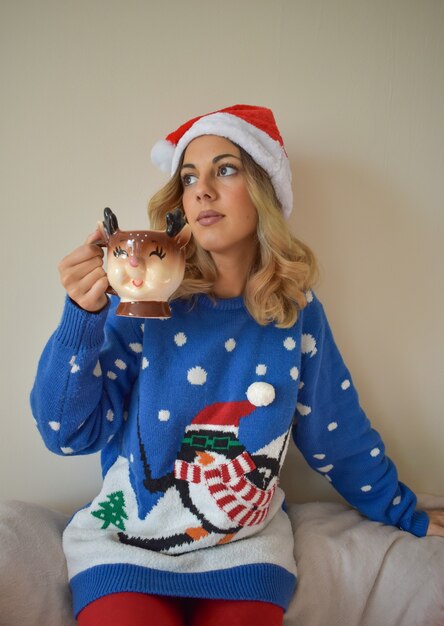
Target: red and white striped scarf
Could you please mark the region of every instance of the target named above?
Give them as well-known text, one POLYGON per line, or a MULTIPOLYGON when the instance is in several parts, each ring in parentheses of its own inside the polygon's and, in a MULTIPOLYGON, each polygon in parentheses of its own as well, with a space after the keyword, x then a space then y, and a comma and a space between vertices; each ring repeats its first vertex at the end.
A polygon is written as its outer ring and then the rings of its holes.
POLYGON ((245 451, 234 459, 215 468, 206 470, 197 463, 190 463, 180 460, 175 461, 175 478, 196 484, 204 482, 218 505, 228 516, 232 521, 241 526, 250 526, 261 523, 265 518, 268 512, 270 502, 276 489, 277 483, 265 490, 260 489, 248 480, 244 475, 255 469, 256 465, 250 455, 245 451))

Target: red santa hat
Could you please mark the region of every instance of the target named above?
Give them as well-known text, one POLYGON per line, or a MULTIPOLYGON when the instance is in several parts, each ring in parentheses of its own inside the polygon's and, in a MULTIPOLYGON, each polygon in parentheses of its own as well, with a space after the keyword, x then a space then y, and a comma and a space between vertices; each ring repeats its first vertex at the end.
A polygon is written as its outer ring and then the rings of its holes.
POLYGON ((151 152, 151 159, 162 171, 169 171, 172 176, 177 169, 181 156, 190 142, 197 137, 204 135, 214 135, 224 137, 243 148, 269 175, 277 196, 282 206, 284 216, 288 217, 292 211, 293 199, 291 184, 291 171, 289 162, 280 133, 276 124, 272 111, 268 108, 248 105, 235 105, 190 120, 171 133, 164 139, 157 142, 151 152))
POLYGON ((234 431, 239 428, 240 419, 248 415, 260 406, 266 406, 272 403, 275 397, 275 392, 274 388, 271 384, 263 382, 258 382, 251 384, 247 391, 247 400, 239 401, 215 403, 206 407, 196 415, 187 430, 196 430, 196 427, 207 426, 213 428, 234 431))

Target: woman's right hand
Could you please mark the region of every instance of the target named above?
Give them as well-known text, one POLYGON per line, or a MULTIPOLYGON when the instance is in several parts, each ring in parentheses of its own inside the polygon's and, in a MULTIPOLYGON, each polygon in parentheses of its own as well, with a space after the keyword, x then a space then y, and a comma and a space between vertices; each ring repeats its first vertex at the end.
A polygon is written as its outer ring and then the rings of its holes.
POLYGON ((81 308, 90 312, 96 312, 105 307, 108 301, 105 292, 109 285, 107 277, 103 267, 103 259, 104 253, 102 249, 97 243, 103 240, 103 233, 98 229, 90 234, 84 244, 62 259, 58 266, 61 282, 71 299, 81 308))

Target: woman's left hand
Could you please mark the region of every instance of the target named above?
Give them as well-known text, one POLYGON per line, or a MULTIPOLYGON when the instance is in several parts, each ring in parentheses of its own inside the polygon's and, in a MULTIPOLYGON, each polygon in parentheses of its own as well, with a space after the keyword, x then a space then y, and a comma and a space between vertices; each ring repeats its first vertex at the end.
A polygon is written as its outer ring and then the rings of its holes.
POLYGON ((444 509, 425 509, 425 512, 428 514, 430 522, 427 532, 427 536, 439 536, 444 537, 444 509))

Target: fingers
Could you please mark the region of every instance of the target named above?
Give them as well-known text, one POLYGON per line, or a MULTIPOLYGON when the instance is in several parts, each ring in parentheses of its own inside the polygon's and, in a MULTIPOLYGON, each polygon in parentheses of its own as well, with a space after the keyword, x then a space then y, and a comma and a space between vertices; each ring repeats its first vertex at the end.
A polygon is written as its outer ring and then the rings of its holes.
POLYGON ((100 310, 106 306, 108 299, 105 293, 106 290, 109 285, 106 275, 99 278, 93 282, 90 289, 80 291, 74 300, 80 307, 89 312, 95 312, 100 310))
POLYGON ((426 513, 428 514, 429 518, 429 525, 427 533, 428 536, 437 536, 444 537, 444 509, 426 509, 426 513))
POLYGON ((62 260, 59 264, 59 271, 63 271, 90 259, 97 257, 101 264, 104 254, 103 250, 99 246, 92 243, 86 243, 77 248, 64 258, 62 260))
POLYGON ((90 244, 95 243, 104 242, 104 234, 103 227, 99 222, 95 231, 89 235, 88 236, 85 242, 85 244, 90 244))
POLYGON ((102 234, 98 228, 88 236, 85 243, 63 258, 59 265, 60 280, 71 299, 75 301, 81 308, 91 312, 98 311, 106 305, 107 299, 105 292, 109 285, 106 274, 103 268, 103 250, 93 242, 103 241, 102 234))

